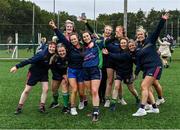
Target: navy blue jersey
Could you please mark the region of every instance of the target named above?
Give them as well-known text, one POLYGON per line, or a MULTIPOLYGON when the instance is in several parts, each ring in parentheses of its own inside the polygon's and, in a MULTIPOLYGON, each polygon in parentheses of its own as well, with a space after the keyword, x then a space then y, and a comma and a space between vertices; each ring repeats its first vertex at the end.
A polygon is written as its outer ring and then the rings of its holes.
POLYGON ((134 52, 130 51, 129 52, 130 54, 133 62, 136 66, 136 50, 132 51, 134 52))
POLYGON ((113 41, 111 40, 107 40, 106 43, 106 47, 108 51, 112 53, 116 53, 120 52, 121 48, 120 47, 120 43, 118 39, 114 39, 113 41))
POLYGON ((58 56, 57 56, 55 60, 52 64, 51 67, 52 73, 59 73, 61 76, 61 74, 65 74, 67 70, 68 62, 67 58, 62 58, 58 56))
POLYGON ((67 40, 65 36, 57 29, 54 29, 55 32, 59 40, 59 42, 63 43, 63 45, 64 43, 67 49, 68 53, 67 57, 68 55, 68 67, 73 68, 82 68, 83 58, 82 50, 84 49, 80 48, 79 49, 73 46, 73 44, 67 40))
POLYGON ((162 29, 164 25, 166 20, 162 19, 161 19, 155 31, 151 35, 147 37, 143 43, 143 44, 138 43, 136 54, 136 62, 137 62, 135 74, 138 75, 138 74, 140 71, 140 70, 144 71, 151 68, 159 66, 162 66, 162 63, 160 58, 157 52, 156 47, 156 40, 157 40, 161 30, 162 29))
MULTIPOLYGON (((105 39, 103 35, 97 34, 99 38, 99 40, 102 40, 104 45, 105 48, 106 46, 106 42, 107 44, 109 39, 110 40, 110 38, 105 39)), ((107 58, 108 60, 108 55, 104 55, 103 53, 103 62, 102 67, 106 67, 106 65, 108 61, 107 58)), ((86 23, 85 24, 87 28, 90 32, 91 34, 95 33, 93 29, 89 24, 88 22, 86 23)), ((109 41, 109 42, 110 42, 111 41, 109 41)))
POLYGON ((101 51, 104 46, 104 41, 102 40, 96 40, 92 43, 94 43, 94 46, 90 48, 86 47, 85 49, 84 47, 84 53, 83 51, 84 56, 84 60, 83 65, 84 68, 92 67, 96 67, 96 66, 100 68, 102 67, 103 59, 102 55, 102 51, 101 51))
POLYGON ((121 73, 121 74, 126 76, 127 74, 127 76, 132 75, 133 71, 133 61, 130 53, 122 50, 120 52, 116 53, 111 53, 110 51, 109 56, 112 60, 116 61, 116 69, 115 67, 116 71, 117 71, 121 73))
MULTIPOLYGON (((114 53, 119 53, 121 51, 120 44, 119 40, 117 39, 112 39, 114 40, 110 39, 106 41, 106 47, 109 52, 114 53)), ((108 56, 106 58, 106 62, 108 62, 114 64, 114 60, 108 56)))
POLYGON ((30 71, 34 71, 42 73, 46 73, 45 74, 47 73, 50 66, 49 63, 50 59, 52 55, 52 54, 49 53, 48 48, 44 49, 43 51, 41 51, 31 58, 28 59, 23 61, 16 65, 17 68, 20 68, 25 66, 29 64, 31 64, 31 65, 29 69, 30 71))

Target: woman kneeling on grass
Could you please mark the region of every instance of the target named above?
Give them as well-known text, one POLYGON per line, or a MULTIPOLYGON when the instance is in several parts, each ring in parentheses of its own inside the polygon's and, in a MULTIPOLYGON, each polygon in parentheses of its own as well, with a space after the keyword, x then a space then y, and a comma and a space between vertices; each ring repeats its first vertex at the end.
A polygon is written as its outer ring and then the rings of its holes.
POLYGON ((10 69, 10 72, 14 73, 20 68, 25 66, 29 64, 31 64, 29 71, 27 75, 27 82, 25 86, 25 88, 21 95, 19 102, 19 103, 15 112, 15 114, 19 114, 22 112, 22 108, 33 86, 34 86, 38 83, 36 82, 41 82, 42 84, 42 92, 40 102, 39 110, 41 113, 45 113, 45 104, 47 96, 48 90, 48 71, 50 66, 49 64, 51 57, 55 54, 56 50, 56 43, 52 42, 50 42, 47 48, 42 51, 41 51, 31 58, 28 59, 21 62, 15 66, 10 69))

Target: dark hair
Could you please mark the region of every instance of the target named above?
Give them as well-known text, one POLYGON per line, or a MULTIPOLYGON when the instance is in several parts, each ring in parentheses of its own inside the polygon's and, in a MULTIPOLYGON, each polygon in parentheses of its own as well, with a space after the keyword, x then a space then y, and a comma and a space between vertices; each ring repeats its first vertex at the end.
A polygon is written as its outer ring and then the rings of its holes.
POLYGON ((57 43, 52 41, 48 41, 48 45, 53 44, 57 46, 57 43))
MULTIPOLYGON (((56 63, 54 62, 58 61, 57 60, 59 56, 57 50, 56 53, 52 56, 51 56, 49 64, 51 65, 56 63)), ((57 46, 56 50, 61 47, 64 47, 66 49, 65 45, 62 43, 58 43, 57 46)))
POLYGON ((70 38, 72 35, 76 35, 79 40, 79 36, 77 32, 73 32, 70 34, 70 38))
POLYGON ((48 44, 48 49, 50 44, 54 44, 56 46, 55 53, 57 53, 57 43, 52 41, 49 41, 48 44))
POLYGON ((120 40, 121 43, 121 40, 126 40, 128 44, 129 40, 128 37, 122 37, 120 40))
POLYGON ((128 37, 124 37, 120 39, 120 43, 121 45, 121 40, 126 40, 127 44, 126 47, 127 48, 123 50, 128 51, 129 51, 128 47, 128 43, 129 41, 128 37))
POLYGON ((83 44, 83 45, 87 46, 88 45, 85 41, 84 43, 83 35, 84 33, 88 33, 90 36, 92 40, 92 36, 90 32, 85 30, 86 31, 82 31, 81 33, 81 37, 83 44))

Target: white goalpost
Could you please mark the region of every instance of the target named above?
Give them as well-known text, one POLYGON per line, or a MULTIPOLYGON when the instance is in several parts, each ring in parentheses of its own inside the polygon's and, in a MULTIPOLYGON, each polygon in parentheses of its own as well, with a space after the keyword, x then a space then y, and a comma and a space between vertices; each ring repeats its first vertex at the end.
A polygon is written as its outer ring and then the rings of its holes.
POLYGON ((12 59, 15 58, 16 59, 18 58, 18 46, 17 46, 18 45, 18 33, 15 33, 15 44, 16 46, 15 46, 11 57, 12 59), (14 56, 15 55, 15 57, 14 56), (16 54, 16 55, 15 55, 16 54))
MULTIPOLYGON (((28 47, 32 47, 31 48, 33 52, 33 46, 38 46, 40 44, 41 40, 41 33, 38 33, 38 42, 35 44, 31 43, 27 44, 29 43, 19 43, 19 38, 18 33, 15 33, 15 39, 14 41, 16 42, 12 43, 13 42, 5 44, 0 44, 0 49, 1 47, 0 52, 1 50, 0 60, 9 60, 22 59, 26 59, 30 57, 26 56, 22 56, 24 55, 19 56, 19 46, 24 46, 25 48, 21 50, 27 51, 25 52, 28 53, 27 50, 28 47), (11 46, 12 48, 12 52, 9 54, 8 50, 6 51, 6 48, 10 49, 9 48, 8 46, 11 46), (4 48, 5 48, 5 49, 1 49, 4 48)), ((32 52, 32 54, 31 57, 33 54, 32 52)))

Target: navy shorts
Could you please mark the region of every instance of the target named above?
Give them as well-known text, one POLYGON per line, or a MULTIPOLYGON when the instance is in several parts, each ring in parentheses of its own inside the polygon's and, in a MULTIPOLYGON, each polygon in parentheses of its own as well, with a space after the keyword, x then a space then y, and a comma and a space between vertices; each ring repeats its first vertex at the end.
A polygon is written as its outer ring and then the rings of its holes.
POLYGON ((31 71, 29 71, 27 75, 27 85, 32 86, 36 85, 38 81, 39 82, 48 82, 48 73, 40 73, 39 71, 39 73, 31 71))
POLYGON ((86 68, 82 69, 84 70, 84 79, 85 81, 94 80, 101 80, 102 76, 101 69, 97 67, 88 67, 90 68, 86 68))
POLYGON ((116 75, 115 80, 119 80, 124 82, 124 83, 128 85, 128 84, 132 84, 134 80, 133 75, 134 74, 123 74, 117 71, 116 70, 116 75))
MULTIPOLYGON (((111 61, 113 60, 108 58, 110 57, 108 57, 105 62, 106 63, 104 63, 106 68, 110 68, 115 69, 115 66, 113 61, 111 61)), ((104 61, 103 60, 103 62, 104 62, 104 61)))
POLYGON ((143 71, 143 78, 145 78, 145 76, 151 76, 158 80, 160 79, 162 72, 162 66, 157 66, 157 67, 146 69, 143 71))
POLYGON ((54 80, 58 80, 59 81, 63 80, 63 75, 66 75, 67 73, 67 69, 62 69, 61 72, 58 72, 54 70, 52 70, 52 79, 54 80))
POLYGON ((67 77, 70 78, 76 78, 77 82, 83 82, 84 81, 83 78, 84 74, 83 73, 83 69, 69 68, 68 66, 67 73, 67 77))

